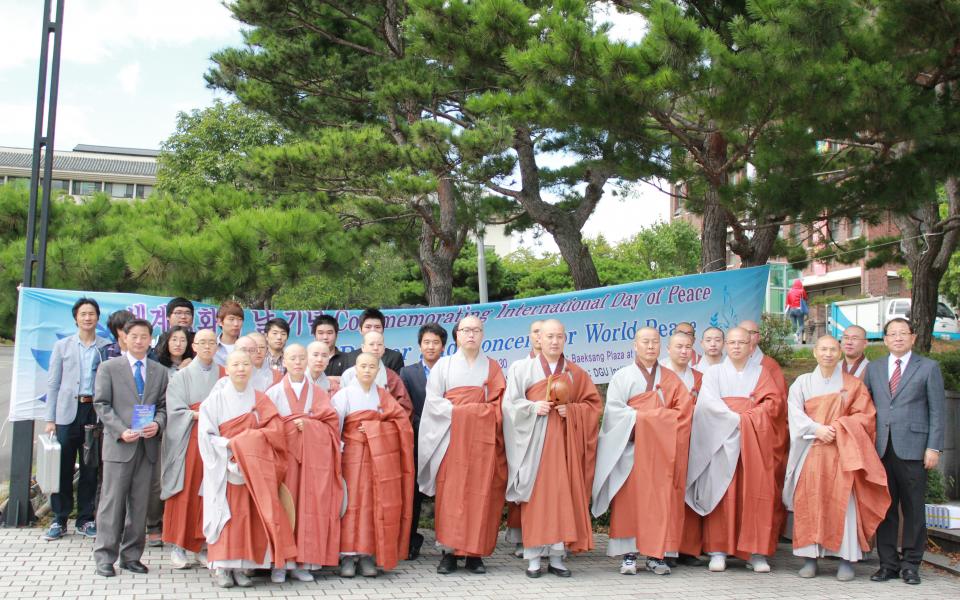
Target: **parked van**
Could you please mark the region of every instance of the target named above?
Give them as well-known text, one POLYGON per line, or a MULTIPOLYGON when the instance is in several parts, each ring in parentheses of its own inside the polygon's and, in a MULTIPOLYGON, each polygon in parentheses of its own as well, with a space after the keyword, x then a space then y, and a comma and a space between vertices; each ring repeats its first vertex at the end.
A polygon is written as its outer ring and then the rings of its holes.
MULTIPOLYGON (((868 340, 880 340, 883 336, 883 325, 894 318, 911 318, 911 299, 899 297, 875 297, 870 298, 836 302, 830 305, 828 324, 828 330, 833 337, 839 338, 845 328, 851 325, 858 325, 866 330, 868 340)), ((933 336, 942 339, 960 339, 960 321, 956 311, 941 298, 938 303, 933 336)))

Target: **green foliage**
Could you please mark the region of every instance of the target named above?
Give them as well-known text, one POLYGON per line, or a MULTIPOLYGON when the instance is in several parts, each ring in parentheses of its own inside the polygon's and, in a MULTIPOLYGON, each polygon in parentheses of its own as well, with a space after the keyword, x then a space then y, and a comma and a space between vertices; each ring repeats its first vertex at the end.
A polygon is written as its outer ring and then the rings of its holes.
POLYGON ((761 338, 759 344, 762 351, 782 365, 789 363, 794 356, 794 351, 791 345, 793 338, 793 330, 790 321, 779 314, 763 313, 760 325, 761 338))
POLYGON ((946 503, 949 499, 948 492, 948 488, 953 486, 953 478, 944 476, 937 468, 927 470, 927 480, 925 498, 925 503, 932 504, 941 504, 946 503))
MULTIPOLYGON (((275 202, 227 187, 198 191, 182 199, 158 193, 141 202, 114 201, 101 194, 77 202, 67 195, 52 202, 45 283, 48 287, 84 290, 156 293, 217 300, 234 297, 249 306, 262 307, 273 305, 274 297, 283 286, 295 286, 308 277, 333 276, 357 260, 366 240, 357 232, 345 233, 335 218, 319 209, 311 196, 283 197, 275 202)), ((12 337, 16 312, 16 286, 21 282, 25 240, 21 225, 0 230, 0 286, 7 291, 0 295, 0 335, 12 337)), ((14 218, 27 204, 27 191, 0 185, 0 220, 14 218)))
POLYGON ((928 356, 939 362, 944 381, 945 389, 960 392, 960 350, 948 352, 933 353, 928 356))
POLYGON ((224 184, 242 187, 242 168, 250 153, 258 147, 277 144, 289 139, 282 128, 263 114, 249 110, 239 103, 226 103, 218 100, 211 106, 205 109, 178 113, 175 132, 162 144, 159 158, 157 178, 159 190, 181 195, 224 184))

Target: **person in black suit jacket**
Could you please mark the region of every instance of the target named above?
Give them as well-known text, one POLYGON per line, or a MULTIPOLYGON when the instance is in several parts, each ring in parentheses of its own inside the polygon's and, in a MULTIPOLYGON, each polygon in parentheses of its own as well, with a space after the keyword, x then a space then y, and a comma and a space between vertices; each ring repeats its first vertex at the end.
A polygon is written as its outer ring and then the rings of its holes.
POLYGON ((872 361, 867 367, 865 381, 877 410, 876 446, 886 470, 892 504, 877 531, 877 548, 881 567, 870 579, 881 582, 900 577, 908 584, 920 584, 919 568, 926 545, 925 509, 926 471, 937 466, 944 441, 944 383, 938 362, 912 353, 915 336, 910 321, 897 317, 884 326, 884 342, 890 352, 888 358, 872 361), (898 552, 897 545, 901 509, 903 517, 902 553, 898 552))
MULTIPOLYGON (((414 431, 414 455, 416 459, 418 448, 418 430, 425 399, 427 380, 431 369, 443 354, 448 335, 444 328, 433 322, 421 327, 418 333, 418 343, 422 355, 419 362, 403 367, 399 374, 410 396, 413 407, 412 419, 414 431)), ((423 497, 415 481, 414 500, 408 560, 414 560, 419 554, 424 538, 417 531, 423 497)))
MULTIPOLYGON (((360 331, 361 337, 369 331, 376 331, 383 334, 385 325, 385 318, 382 312, 377 309, 372 308, 368 308, 361 314, 360 321, 360 331)), ((387 348, 384 353, 381 360, 386 367, 399 374, 404 366, 404 361, 403 356, 399 351, 387 348)), ((360 348, 344 355, 343 362, 343 371, 355 365, 356 359, 361 352, 360 348)), ((331 375, 329 366, 326 374, 331 375)), ((333 358, 330 363, 333 364, 333 358)))
POLYGON ((151 341, 152 327, 146 320, 134 319, 125 325, 127 352, 100 365, 95 379, 94 407, 104 426, 102 448, 103 472, 101 496, 97 513, 97 534, 94 552, 97 574, 106 577, 115 576, 114 562, 120 558, 120 568, 136 573, 146 573, 147 569, 140 561, 145 545, 147 508, 154 464, 160 460, 160 434, 166 423, 165 396, 169 377, 166 368, 146 356, 151 341), (153 406, 153 419, 135 430, 133 418, 137 406, 153 406))

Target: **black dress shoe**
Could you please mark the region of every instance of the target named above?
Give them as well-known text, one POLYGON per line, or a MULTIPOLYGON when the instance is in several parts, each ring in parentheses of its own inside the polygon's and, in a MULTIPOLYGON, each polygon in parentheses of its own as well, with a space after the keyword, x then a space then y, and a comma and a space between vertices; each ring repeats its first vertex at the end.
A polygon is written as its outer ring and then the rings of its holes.
POLYGON ((103 577, 116 577, 116 572, 114 566, 111 564, 96 564, 96 574, 103 577))
POLYGON ((538 578, 542 575, 542 571, 539 569, 534 570, 528 569, 526 569, 526 576, 530 578, 538 578))
POLYGON ((125 562, 120 562, 119 566, 122 570, 126 570, 135 573, 140 574, 144 574, 148 573, 148 569, 142 562, 138 561, 129 561, 125 562))
POLYGON ((706 565, 706 562, 698 557, 692 555, 684 554, 680 554, 678 558, 676 559, 676 563, 680 565, 685 566, 697 567, 706 565))
POLYGON ((411 536, 407 560, 415 560, 419 557, 424 539, 423 535, 416 533, 411 536))
POLYGON ((470 572, 476 574, 482 574, 486 573, 486 569, 481 557, 466 557, 465 562, 465 568, 470 572))
POLYGON ((572 576, 572 572, 568 569, 564 568, 560 568, 549 565, 548 568, 548 572, 555 575, 559 577, 564 577, 564 578, 572 576))
POLYGON ((870 577, 871 581, 878 582, 884 582, 889 580, 899 578, 899 571, 894 569, 890 569, 885 567, 881 567, 870 577))
POLYGON ((456 557, 451 553, 443 553, 441 560, 437 568, 437 573, 442 574, 450 574, 456 571, 458 567, 456 557))
POLYGON ((915 569, 903 569, 901 576, 905 583, 913 585, 917 585, 921 583, 919 572, 915 569))

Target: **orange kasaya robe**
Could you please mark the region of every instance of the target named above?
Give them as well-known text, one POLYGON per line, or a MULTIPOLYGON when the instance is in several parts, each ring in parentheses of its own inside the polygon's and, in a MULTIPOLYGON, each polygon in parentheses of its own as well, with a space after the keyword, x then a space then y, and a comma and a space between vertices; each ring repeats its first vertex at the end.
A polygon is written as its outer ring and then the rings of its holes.
POLYGON ((387 380, 386 389, 390 394, 401 406, 407 414, 410 419, 413 413, 413 404, 408 392, 400 376, 391 369, 386 368, 387 380))
POLYGON ((484 386, 460 386, 447 391, 445 397, 453 404, 449 444, 436 476, 435 528, 437 542, 454 549, 454 554, 465 556, 488 556, 494 551, 505 499, 507 467, 502 428, 501 402, 506 386, 502 371, 494 360, 490 361, 489 375, 484 386))
POLYGON ((340 540, 340 511, 343 499, 339 423, 339 418, 332 406, 328 395, 319 387, 307 381, 303 387, 300 397, 296 396, 288 378, 283 378, 284 391, 292 414, 282 418, 287 444, 287 468, 284 482, 294 500, 296 509, 295 537, 297 548, 296 562, 314 565, 337 565, 339 560, 340 540), (308 390, 307 385, 313 386, 313 399, 309 413, 305 412, 308 390), (303 419, 303 431, 299 430, 295 423, 296 419, 303 419))
POLYGON ((845 520, 850 494, 854 493, 860 549, 867 550, 879 524, 884 519, 891 501, 887 485, 886 471, 875 449, 876 409, 864 384, 858 378, 844 373, 842 392, 813 397, 804 402, 805 412, 816 422, 836 428, 836 443, 824 444, 818 441, 813 442, 804 461, 794 496, 794 548, 801 548, 814 543, 831 550, 840 548, 843 538, 845 520))
POLYGON ((342 435, 343 444, 342 469, 347 488, 348 507, 341 520, 340 552, 374 555, 377 565, 386 570, 393 569, 408 550, 412 510, 414 484, 413 429, 407 413, 386 389, 378 387, 381 411, 363 410, 348 414, 344 421, 342 435), (364 431, 358 430, 362 424, 364 431))
POLYGON ((736 470, 726 493, 711 513, 703 518, 703 549, 708 552, 721 552, 747 559, 753 554, 774 555, 786 510, 782 502, 783 476, 777 477, 778 472, 785 472, 786 450, 789 441, 785 398, 768 370, 764 369, 751 397, 723 397, 724 401, 730 409, 740 415, 741 448, 736 470))
POLYGON ((271 561, 276 567, 284 567, 287 561, 295 559, 297 548, 287 515, 280 502, 279 487, 286 471, 285 440, 281 419, 273 403, 264 393, 257 391, 255 410, 231 419, 219 425, 220 435, 230 439, 229 447, 244 477, 244 485, 227 484, 226 492, 231 514, 217 541, 208 547, 209 561, 243 559, 257 563, 262 562, 266 551, 270 549, 271 561))
MULTIPOLYGON (((197 424, 195 420, 190 434, 184 461, 184 479, 181 491, 167 499, 164 503, 162 541, 198 554, 206 542, 203 532, 203 501, 200 491, 203 478, 203 464, 199 451, 197 424)), ((189 407, 192 411, 198 411, 201 403, 197 402, 189 407)))
POLYGON ((676 551, 679 547, 684 524, 685 488, 693 405, 690 394, 681 380, 670 369, 662 368, 658 388, 638 394, 628 399, 627 404, 637 411, 634 432, 634 464, 626 480, 611 501, 610 538, 635 538, 639 554, 662 559, 667 551, 676 551))
MULTIPOLYGON (((683 526, 679 550, 680 553, 692 556, 699 556, 702 552, 702 516, 685 504, 684 505, 683 526)), ((690 390, 691 410, 695 407, 697 396, 702 383, 703 374, 696 370, 693 371, 694 381, 694 388, 690 390)))
MULTIPOLYGON (((538 472, 529 500, 520 504, 523 546, 529 548, 563 542, 571 553, 590 551, 594 546, 589 505, 592 493, 602 401, 594 384, 587 373, 577 365, 567 361, 564 365, 572 380, 565 418, 552 409, 547 416, 547 427, 538 472)), ((547 378, 533 384, 526 392, 526 398, 532 402, 547 399, 547 378)))

